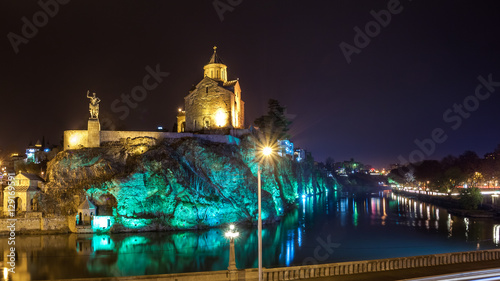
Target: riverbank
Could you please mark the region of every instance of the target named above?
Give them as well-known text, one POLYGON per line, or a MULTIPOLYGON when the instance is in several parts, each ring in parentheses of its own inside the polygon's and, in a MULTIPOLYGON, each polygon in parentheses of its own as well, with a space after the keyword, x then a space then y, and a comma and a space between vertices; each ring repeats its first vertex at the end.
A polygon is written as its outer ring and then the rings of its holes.
POLYGON ((466 217, 479 218, 496 219, 500 219, 500 211, 490 210, 485 209, 471 210, 467 210, 460 208, 458 197, 448 196, 438 196, 426 194, 409 192, 401 190, 393 190, 394 194, 399 194, 411 198, 415 198, 421 201, 445 208, 450 214, 466 217))
MULTIPOLYGON (((211 227, 207 226, 199 226, 188 229, 168 228, 152 219, 114 217, 102 216, 95 216, 91 224, 79 225, 76 223, 76 215, 43 217, 41 212, 27 212, 11 218, 7 217, 0 217, 0 236, 9 236, 13 231, 17 235, 40 235, 63 234, 108 234, 131 233, 156 232, 202 231, 213 229, 221 229, 225 227, 224 225, 211 227), (113 225, 113 228, 105 227, 101 227, 102 224, 106 224, 108 218, 113 225)), ((263 225, 269 225, 278 224, 281 220, 283 216, 271 218, 263 221, 263 225)), ((257 220, 253 222, 244 222, 238 224, 240 228, 246 228, 250 229, 257 224, 257 220)), ((297 206, 290 206, 288 212, 298 209, 297 206)))

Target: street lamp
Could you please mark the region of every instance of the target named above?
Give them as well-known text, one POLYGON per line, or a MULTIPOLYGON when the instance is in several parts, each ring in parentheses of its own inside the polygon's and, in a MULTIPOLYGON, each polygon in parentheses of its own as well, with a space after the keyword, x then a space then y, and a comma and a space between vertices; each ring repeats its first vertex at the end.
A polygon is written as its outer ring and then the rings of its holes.
MULTIPOLYGON (((261 177, 260 160, 258 163, 258 269, 259 281, 262 281, 262 227, 261 206, 261 177)), ((271 155, 273 151, 271 147, 266 146, 262 150, 262 156, 267 157, 271 155)))
POLYGON ((231 273, 231 271, 236 271, 237 269, 235 261, 235 254, 234 243, 234 239, 239 236, 239 232, 235 231, 235 226, 232 224, 231 223, 229 231, 226 232, 225 235, 230 241, 230 249, 229 264, 228 269, 231 273))

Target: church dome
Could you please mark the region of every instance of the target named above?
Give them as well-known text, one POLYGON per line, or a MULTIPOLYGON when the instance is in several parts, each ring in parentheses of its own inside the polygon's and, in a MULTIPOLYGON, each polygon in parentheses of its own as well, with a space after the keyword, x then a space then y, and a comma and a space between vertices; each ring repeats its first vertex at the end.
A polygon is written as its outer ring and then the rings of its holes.
POLYGON ((217 53, 217 48, 215 45, 213 48, 214 52, 210 59, 210 61, 204 67, 204 76, 218 81, 227 82, 227 67, 223 62, 219 55, 217 53))

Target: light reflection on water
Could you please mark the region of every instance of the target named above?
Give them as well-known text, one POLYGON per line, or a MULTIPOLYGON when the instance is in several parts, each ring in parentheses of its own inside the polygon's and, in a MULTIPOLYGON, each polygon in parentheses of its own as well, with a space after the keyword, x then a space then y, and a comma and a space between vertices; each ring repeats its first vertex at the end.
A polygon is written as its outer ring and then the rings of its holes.
POLYGON ((495 244, 495 245, 499 246, 500 242, 500 225, 496 224, 498 225, 494 225, 494 227, 493 232, 494 230, 493 237, 493 241, 495 244))
MULTIPOLYGON (((263 226, 263 267, 272 267, 417 255, 494 248, 500 245, 500 223, 490 220, 477 220, 454 216, 436 206, 389 193, 366 198, 353 198, 334 192, 327 195, 309 196, 299 200, 298 208, 283 218, 281 223, 263 226)), ((17 260, 16 265, 16 274, 7 276, 13 280, 28 280, 27 276, 37 279, 77 278, 107 276, 123 276, 215 270, 225 270, 228 264, 229 244, 223 234, 225 228, 202 231, 188 231, 164 233, 150 233, 82 235, 36 235, 16 237, 17 260)), ((240 234, 235 243, 237 268, 257 268, 257 234, 255 229, 238 226, 240 234)), ((4 264, 8 253, 7 238, 3 237, 0 241, 4 264)))

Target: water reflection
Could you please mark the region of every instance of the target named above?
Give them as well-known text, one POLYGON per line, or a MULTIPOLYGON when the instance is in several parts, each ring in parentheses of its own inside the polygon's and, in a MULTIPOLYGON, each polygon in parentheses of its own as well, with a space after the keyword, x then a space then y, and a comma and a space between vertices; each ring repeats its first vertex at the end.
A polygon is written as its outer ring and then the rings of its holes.
POLYGON ((500 225, 494 225, 493 232, 493 241, 497 247, 500 243, 500 225))
MULTIPOLYGON (((277 224, 263 226, 263 266, 268 267, 299 265, 309 262, 332 262, 418 255, 500 247, 500 225, 488 220, 476 220, 453 216, 444 209, 417 200, 388 193, 365 198, 353 197, 335 192, 326 195, 308 196, 299 200, 297 209, 286 216, 277 224), (327 248, 332 242, 336 248, 327 248)), ((17 259, 16 264, 16 274, 4 276, 4 279, 15 280, 43 279, 76 278, 107 276, 122 276, 216 270, 224 270, 228 267, 229 245, 223 234, 223 228, 201 231, 188 231, 164 233, 145 233, 98 235, 70 235, 18 236, 16 240, 17 259)), ((257 229, 240 225, 238 229, 240 235, 235 242, 237 268, 257 268, 257 229)), ((3 266, 7 260, 8 249, 7 238, 3 236, 0 240, 3 266)))
POLYGON ((468 218, 464 218, 463 221, 464 221, 465 229, 465 236, 467 240, 469 233, 469 220, 468 218))

